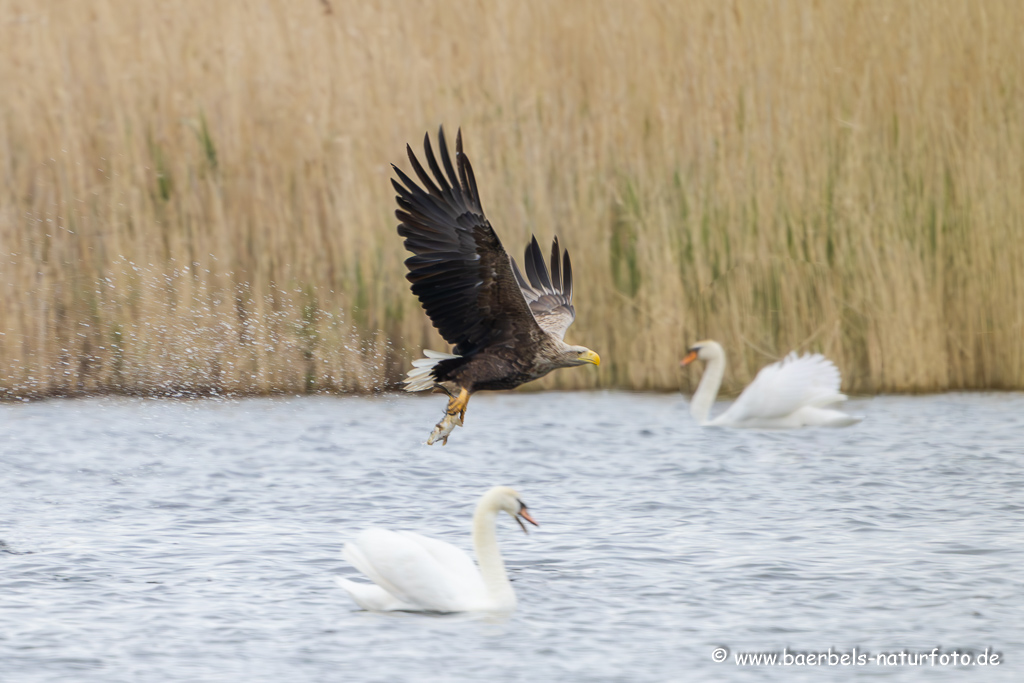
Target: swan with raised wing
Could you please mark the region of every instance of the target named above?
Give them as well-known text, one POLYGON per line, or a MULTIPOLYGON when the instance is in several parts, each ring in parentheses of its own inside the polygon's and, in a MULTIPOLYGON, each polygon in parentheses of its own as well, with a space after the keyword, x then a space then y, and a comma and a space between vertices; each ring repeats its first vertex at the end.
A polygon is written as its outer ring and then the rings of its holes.
POLYGON ((481 497, 474 512, 472 533, 477 565, 465 552, 449 543, 406 531, 395 532, 377 528, 365 530, 343 548, 342 557, 371 580, 372 584, 357 582, 338 577, 337 582, 361 608, 373 611, 458 612, 475 611, 513 611, 517 602, 496 541, 496 524, 498 513, 504 511, 514 518, 526 533, 522 520, 537 526, 517 492, 510 487, 494 487, 481 497))
POLYGON ((680 363, 685 367, 697 359, 707 363, 703 375, 690 403, 691 416, 702 426, 721 426, 737 428, 784 429, 808 426, 843 427, 858 423, 862 418, 824 407, 847 400, 840 391, 841 374, 835 365, 821 354, 807 354, 799 356, 793 351, 782 360, 762 368, 755 378, 725 412, 713 419, 708 419, 724 375, 726 364, 725 354, 721 344, 711 340, 696 342, 680 363))

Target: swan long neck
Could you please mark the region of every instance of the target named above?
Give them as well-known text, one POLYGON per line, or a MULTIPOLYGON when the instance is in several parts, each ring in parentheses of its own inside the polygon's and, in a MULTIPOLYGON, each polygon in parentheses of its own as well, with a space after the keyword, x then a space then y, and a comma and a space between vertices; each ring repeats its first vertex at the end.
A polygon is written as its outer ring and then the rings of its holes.
POLYGON ((724 353, 716 355, 706 362, 706 366, 696 391, 691 398, 690 407, 691 416, 701 425, 708 423, 709 414, 717 396, 725 372, 726 364, 724 353))
POLYGON ((477 561, 482 577, 490 595, 497 601, 514 603, 515 597, 496 539, 496 518, 499 511, 486 497, 478 505, 473 517, 473 542, 477 561))

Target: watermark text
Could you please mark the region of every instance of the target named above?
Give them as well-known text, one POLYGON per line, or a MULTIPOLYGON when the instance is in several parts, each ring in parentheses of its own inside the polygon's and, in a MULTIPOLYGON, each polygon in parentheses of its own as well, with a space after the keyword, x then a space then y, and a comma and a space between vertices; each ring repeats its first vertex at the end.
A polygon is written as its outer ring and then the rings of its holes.
POLYGON ((802 651, 785 648, 779 651, 755 652, 731 652, 729 648, 721 646, 712 650, 712 660, 717 663, 731 663, 737 666, 827 666, 831 667, 854 666, 897 667, 901 666, 932 667, 964 666, 975 667, 998 666, 1003 663, 1003 655, 988 648, 977 650, 966 648, 946 649, 939 647, 924 651, 905 650, 878 652, 867 651, 856 647, 846 650, 831 648, 821 651, 802 651))

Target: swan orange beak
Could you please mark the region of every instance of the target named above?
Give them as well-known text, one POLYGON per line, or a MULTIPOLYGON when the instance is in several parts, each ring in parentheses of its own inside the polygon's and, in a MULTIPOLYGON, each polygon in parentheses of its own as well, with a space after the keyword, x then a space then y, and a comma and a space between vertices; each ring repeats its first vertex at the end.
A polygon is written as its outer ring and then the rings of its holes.
POLYGON ((539 527, 539 525, 530 515, 527 510, 524 506, 519 513, 515 518, 517 522, 520 526, 524 532, 528 534, 528 530, 522 522, 520 517, 527 520, 527 521, 535 526, 539 527))
POLYGON ((698 354, 696 350, 692 350, 680 361, 680 366, 684 367, 696 360, 697 360, 698 354))

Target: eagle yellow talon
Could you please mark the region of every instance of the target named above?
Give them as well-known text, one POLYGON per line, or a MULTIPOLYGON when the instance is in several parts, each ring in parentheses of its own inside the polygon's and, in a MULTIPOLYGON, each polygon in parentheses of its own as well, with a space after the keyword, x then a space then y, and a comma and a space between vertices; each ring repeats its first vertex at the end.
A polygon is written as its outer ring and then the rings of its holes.
POLYGON ((457 414, 459 415, 460 421, 463 421, 466 411, 470 394, 465 388, 462 388, 458 396, 450 398, 447 409, 447 414, 453 416, 457 414))

